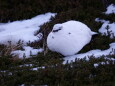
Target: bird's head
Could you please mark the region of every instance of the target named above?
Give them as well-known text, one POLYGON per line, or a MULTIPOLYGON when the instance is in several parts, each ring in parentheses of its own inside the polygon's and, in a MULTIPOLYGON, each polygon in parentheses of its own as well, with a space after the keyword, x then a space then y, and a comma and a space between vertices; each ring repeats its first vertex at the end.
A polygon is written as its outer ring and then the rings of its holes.
POLYGON ((55 33, 61 31, 63 28, 62 24, 57 24, 55 25, 54 26, 52 32, 55 33))

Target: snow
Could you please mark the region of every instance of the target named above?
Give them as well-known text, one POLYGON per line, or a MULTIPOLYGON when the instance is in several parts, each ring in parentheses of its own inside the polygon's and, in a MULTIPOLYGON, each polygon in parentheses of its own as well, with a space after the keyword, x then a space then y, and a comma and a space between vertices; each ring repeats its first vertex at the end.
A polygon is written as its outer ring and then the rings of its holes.
POLYGON ((78 21, 74 21, 72 20, 61 24, 55 24, 52 31, 49 34, 47 38, 47 42, 48 48, 52 51, 60 53, 65 56, 68 56, 73 55, 80 51, 85 45, 89 43, 91 39, 93 34, 97 34, 96 33, 91 31, 89 27, 88 29, 88 26, 78 21))
MULTIPOLYGON (((100 29, 99 30, 100 34, 101 32, 103 36, 104 35, 108 36, 108 32, 109 32, 110 36, 110 38, 114 38, 115 34, 115 28, 114 30, 115 26, 115 22, 111 23, 109 23, 111 22, 103 19, 96 18, 95 20, 96 22, 100 22, 103 23, 100 29), (108 30, 107 29, 108 27, 108 30)), ((107 12, 106 10, 105 14, 108 15, 112 13, 114 13, 115 15, 115 5, 113 4, 109 5, 107 8, 107 12)))
POLYGON ((108 31, 110 35, 110 38, 114 38, 115 34, 115 22, 111 23, 106 22, 104 23, 103 24, 99 30, 100 34, 101 32, 103 36, 104 35, 108 36, 108 31), (107 30, 107 28, 108 28, 108 29, 107 30))
POLYGON ((95 63, 94 66, 94 67, 98 67, 99 64, 95 63))
POLYGON ((37 68, 32 68, 32 70, 36 71, 37 70, 39 69, 37 68))
MULTIPOLYGON (((105 65, 109 64, 109 63, 107 60, 106 62, 102 62, 96 63, 95 62, 94 67, 98 67, 100 65, 98 64, 105 65)), ((115 60, 115 59, 114 58, 114 60, 115 60)), ((114 62, 113 63, 114 65, 114 62)))
POLYGON ((24 41, 23 42, 23 45, 22 45, 24 49, 24 51, 20 50, 12 51, 12 54, 18 54, 19 56, 19 58, 23 58, 24 55, 24 53, 27 58, 30 57, 30 51, 32 55, 36 55, 38 52, 42 52, 44 50, 42 49, 33 49, 33 48, 26 45, 27 42, 31 42, 38 41, 42 38, 43 35, 41 33, 37 35, 34 35, 36 31, 38 31, 39 30, 41 25, 45 23, 50 21, 50 19, 53 15, 53 17, 57 14, 53 13, 45 13, 47 14, 42 14, 37 16, 30 19, 19 21, 10 22, 6 23, 0 23, 0 44, 3 44, 8 45, 8 41, 11 41, 12 45, 16 45, 16 43, 20 40, 24 41))
POLYGON ((12 51, 12 53, 10 54, 18 55, 19 58, 23 58, 25 56, 27 58, 31 57, 31 55, 36 55, 41 52, 43 52, 43 49, 39 48, 41 49, 33 49, 33 48, 28 46, 24 46, 23 49, 25 50, 18 50, 12 51))
POLYGON ((114 54, 115 44, 115 43, 112 43, 108 46, 110 46, 110 48, 106 50, 101 50, 99 49, 95 50, 91 50, 85 53, 78 54, 73 56, 69 56, 64 58, 64 65, 68 60, 68 62, 75 61, 76 58, 83 59, 85 56, 87 61, 88 59, 89 61, 89 56, 93 56, 97 58, 103 55, 106 55, 104 56, 111 54, 111 55, 114 54))
POLYGON ((105 23, 109 23, 111 22, 103 19, 97 18, 94 20, 97 22, 105 23))
POLYGON ((23 84, 21 85, 19 86, 26 86, 23 84))
POLYGON ((34 65, 32 64, 25 64, 23 65, 19 65, 19 67, 27 66, 28 68, 28 66, 31 67, 34 65))
POLYGON ((99 28, 99 32, 103 35, 109 36, 108 35, 110 34, 110 37, 111 39, 114 38, 115 34, 115 28, 114 30, 115 26, 115 22, 111 23, 109 23, 111 22, 103 19, 96 18, 95 20, 96 22, 100 22, 103 23, 100 29, 99 28), (109 34, 108 33, 109 31, 109 34))
POLYGON ((35 71, 37 70, 40 69, 45 69, 45 66, 41 66, 43 67, 36 67, 31 69, 35 71))
POLYGON ((107 12, 106 10, 105 14, 110 14, 114 13, 115 15, 115 5, 113 4, 109 5, 107 8, 107 12))
POLYGON ((45 13, 47 14, 42 14, 30 19, 20 21, 16 21, 2 24, 0 24, 0 43, 3 44, 7 44, 8 41, 12 41, 13 45, 14 44, 20 40, 23 40, 25 44, 26 43, 29 41, 32 42, 36 40, 40 40, 39 39, 38 37, 34 35, 35 31, 37 31, 41 28, 39 26, 47 22, 48 22, 51 17, 51 16, 55 16, 55 14, 53 13, 45 13))

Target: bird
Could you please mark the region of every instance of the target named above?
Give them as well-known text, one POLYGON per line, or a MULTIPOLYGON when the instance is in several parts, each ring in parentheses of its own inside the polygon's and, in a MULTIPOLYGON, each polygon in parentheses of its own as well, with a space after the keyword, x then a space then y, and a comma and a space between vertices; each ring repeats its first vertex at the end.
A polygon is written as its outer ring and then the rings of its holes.
POLYGON ((47 46, 49 49, 50 50, 54 52, 56 52, 62 54, 64 56, 69 56, 77 54, 84 46, 90 42, 93 35, 98 33, 91 31, 89 27, 83 23, 79 21, 71 20, 63 23, 55 24, 53 27, 52 31, 48 34, 47 39, 47 46))

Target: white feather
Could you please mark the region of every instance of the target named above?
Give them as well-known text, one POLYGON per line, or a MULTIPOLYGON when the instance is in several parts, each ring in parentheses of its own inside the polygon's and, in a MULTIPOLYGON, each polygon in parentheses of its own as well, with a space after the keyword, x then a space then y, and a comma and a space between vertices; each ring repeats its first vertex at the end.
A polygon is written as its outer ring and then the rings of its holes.
POLYGON ((60 24, 58 24, 54 25, 52 32, 50 32, 47 38, 47 45, 50 50, 56 52, 60 53, 65 56, 73 55, 79 52, 85 45, 89 43, 91 39, 93 34, 97 34, 96 33, 91 31, 86 25, 78 21, 72 21, 73 20, 60 24), (56 31, 57 29, 57 32, 53 32, 54 30, 56 31), (61 30, 58 29, 61 28, 61 30))

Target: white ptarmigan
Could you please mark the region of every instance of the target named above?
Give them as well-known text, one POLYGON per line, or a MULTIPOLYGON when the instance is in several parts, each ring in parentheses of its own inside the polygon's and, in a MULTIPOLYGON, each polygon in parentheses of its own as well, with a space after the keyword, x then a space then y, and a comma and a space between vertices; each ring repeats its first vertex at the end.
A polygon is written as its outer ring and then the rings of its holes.
POLYGON ((96 34, 96 32, 92 32, 88 26, 78 21, 71 20, 61 24, 55 24, 52 31, 49 34, 47 38, 47 45, 50 50, 56 52, 60 53, 65 56, 68 56, 73 55, 77 53, 87 44, 91 41, 92 35, 96 34))

